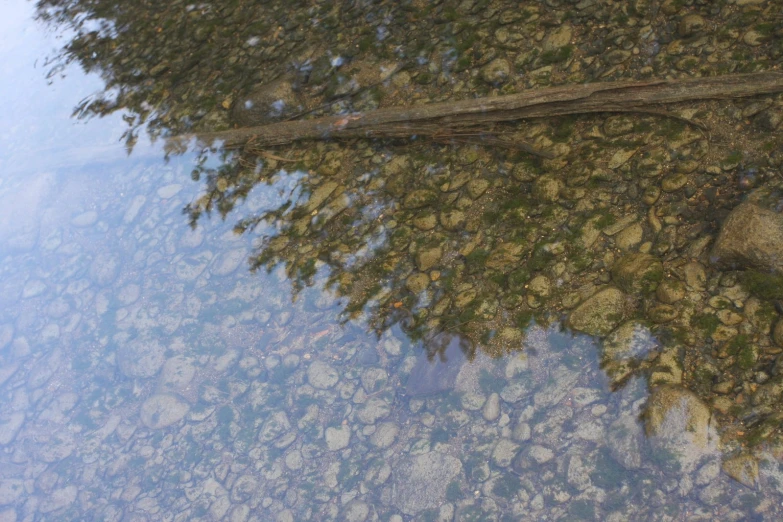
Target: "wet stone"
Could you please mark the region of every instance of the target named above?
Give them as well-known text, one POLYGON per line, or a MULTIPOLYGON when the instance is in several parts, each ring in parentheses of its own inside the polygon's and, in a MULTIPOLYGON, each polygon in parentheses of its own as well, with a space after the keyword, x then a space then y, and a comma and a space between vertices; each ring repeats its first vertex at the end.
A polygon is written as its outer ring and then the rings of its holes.
POLYGON ((190 405, 178 397, 171 394, 158 394, 149 398, 142 404, 140 412, 142 423, 149 428, 154 429, 161 429, 172 425, 178 422, 185 417, 190 409, 190 405))
POLYGON ((608 442, 608 446, 611 456, 615 460, 626 469, 636 469, 642 466, 642 450, 644 438, 644 434, 641 426, 635 415, 625 414, 612 423, 607 430, 608 442))
POLYGON ((79 489, 74 485, 70 485, 59 489, 54 490, 53 492, 45 497, 38 507, 39 511, 45 514, 54 512, 65 508, 73 504, 76 499, 79 489))
POLYGON ((432 247, 434 248, 423 249, 417 252, 415 257, 417 266, 421 272, 428 271, 439 263, 443 253, 441 247, 432 247))
POLYGON ((393 444, 398 434, 399 430, 398 426, 391 422, 386 422, 380 424, 370 438, 371 443, 376 447, 381 448, 387 448, 393 444))
POLYGON ((266 420, 262 426, 258 436, 259 442, 264 443, 270 442, 278 438, 291 429, 291 424, 285 412, 276 412, 266 419, 266 420))
POLYGON ((423 189, 411 191, 405 198, 403 206, 407 209, 416 209, 431 205, 437 200, 438 196, 434 191, 423 189))
POLYGON ((440 215, 440 223, 446 230, 453 231, 458 231, 464 227, 466 220, 464 212, 457 210, 442 212, 440 215))
POLYGON ((634 129, 634 121, 633 119, 623 115, 616 116, 611 116, 606 119, 603 125, 603 133, 610 137, 617 137, 631 133, 634 129))
POLYGON ((481 69, 480 73, 483 80, 490 84, 499 84, 504 83, 508 79, 512 72, 511 65, 505 58, 496 58, 481 69))
POLYGON ((87 227, 92 225, 96 223, 98 219, 98 213, 95 211, 88 211, 75 216, 71 221, 71 225, 78 227, 87 227))
POLYGON ((347 522, 364 522, 367 518, 371 509, 366 503, 356 500, 354 500, 347 505, 344 512, 344 516, 343 520, 347 522))
POLYGON ((611 332, 622 320, 625 314, 625 295, 618 289, 610 287, 602 290, 587 299, 572 312, 569 318, 569 325, 574 329, 592 335, 604 336, 611 332))
POLYGON ((189 358, 182 356, 176 356, 169 359, 163 364, 159 384, 161 388, 167 391, 182 391, 186 389, 195 375, 196 369, 192 362, 189 358))
POLYGON ((783 215, 764 209, 750 203, 742 203, 731 212, 724 222, 710 257, 711 262, 721 268, 735 269, 740 268, 753 268, 781 273, 783 269, 783 215))
POLYGON ((110 284, 116 278, 119 268, 119 260, 116 256, 105 254, 99 254, 90 265, 89 273, 92 280, 97 284, 103 286, 110 284))
POLYGON ((561 24, 547 34, 542 43, 543 50, 550 52, 559 50, 569 45, 573 36, 573 27, 569 24, 561 24))
POLYGON ((621 325, 616 329, 604 340, 602 354, 601 365, 614 383, 618 383, 625 379, 644 359, 649 352, 657 348, 657 342, 648 329, 640 323, 633 321, 629 321, 621 325))
POLYGON ((553 202, 557 200, 560 191, 562 187, 562 183, 559 179, 546 175, 538 178, 535 182, 533 188, 533 193, 535 197, 548 202, 553 202))
POLYGON ((245 96, 238 98, 232 108, 231 115, 233 122, 241 126, 256 126, 280 120, 298 110, 301 103, 293 88, 292 82, 286 77, 272 82, 258 86, 245 96))
POLYGON ((644 231, 642 225, 638 223, 634 223, 617 234, 615 238, 615 245, 622 250, 630 250, 639 245, 642 241, 644 231))
POLYGON ((351 431, 349 426, 339 426, 337 427, 330 427, 325 430, 325 437, 327 448, 331 451, 338 451, 346 448, 349 444, 351 437, 351 431))
POLYGON ((643 293, 648 293, 655 290, 663 277, 663 265, 656 257, 649 254, 641 253, 630 253, 618 260, 612 268, 612 278, 619 287, 630 294, 643 293))
POLYGON ((425 510, 437 508, 445 502, 448 485, 462 472, 462 464, 457 458, 438 452, 429 452, 404 459, 393 471, 393 481, 391 502, 394 506, 405 514, 413 516, 425 510))
POLYGON ((484 179, 473 179, 468 182, 467 187, 467 191, 470 197, 475 200, 482 196, 485 193, 489 186, 489 181, 484 179))
POLYGON ((531 280, 528 284, 528 291, 534 295, 540 297, 546 297, 550 295, 551 289, 551 285, 550 281, 547 277, 542 275, 538 275, 531 280))
POLYGON ((329 389, 336 385, 339 380, 339 375, 336 369, 328 364, 321 361, 314 361, 307 370, 308 381, 314 388, 321 389, 329 389))
POLYGON ((724 472, 733 479, 750 488, 755 488, 758 482, 759 476, 759 463, 757 458, 753 455, 740 455, 724 461, 722 467, 724 472))
POLYGON ((646 415, 646 432, 655 451, 667 460, 664 466, 673 471, 690 472, 705 459, 716 456, 719 445, 719 439, 710 410, 694 393, 677 386, 664 385, 656 388, 648 400, 646 415))
POLYGON ((167 199, 171 198, 180 192, 182 188, 182 184, 170 184, 165 186, 158 189, 156 194, 162 199, 167 199))
POLYGON ((427 274, 420 272, 411 275, 406 279, 405 284, 406 288, 413 294, 417 295, 426 290, 430 283, 430 278, 427 274))
POLYGON ((381 398, 377 397, 373 397, 363 404, 357 415, 358 419, 365 424, 374 424, 379 420, 388 416, 391 410, 389 404, 381 398))
POLYGON ((519 445, 508 439, 501 439, 496 444, 492 452, 492 460, 495 465, 502 468, 506 468, 510 466, 513 460, 516 456, 519 450, 519 445))
POLYGON ((676 173, 671 175, 664 178, 661 182, 661 189, 665 192, 674 192, 680 189, 686 185, 688 180, 688 176, 683 173, 676 173))
POLYGON ((155 376, 164 364, 165 360, 165 347, 156 340, 152 339, 135 339, 121 345, 117 349, 117 355, 119 367, 122 373, 126 376, 132 378, 149 378, 155 376))
POLYGON ((546 447, 538 445, 534 445, 529 448, 528 453, 529 457, 537 463, 542 464, 548 462, 554 458, 554 452, 550 449, 546 447))
POLYGON ((22 480, 5 478, 0 480, 0 505, 6 505, 11 504, 18 500, 24 492, 24 484, 22 480))
POLYGON ((681 300, 685 297, 685 288, 682 282, 672 279, 668 279, 663 281, 662 281, 656 289, 656 298, 663 303, 671 305, 681 300))
POLYGON ((489 422, 495 421, 500 415, 501 408, 500 403, 500 397, 498 393, 492 393, 487 400, 482 409, 482 415, 485 420, 489 422))
POLYGON ((11 444, 15 439, 25 421, 25 416, 23 412, 15 412, 6 417, 0 419, 0 446, 5 446, 11 444))
POLYGON ((412 220, 413 225, 418 229, 424 231, 432 230, 436 227, 438 223, 438 219, 436 215, 431 213, 427 213, 419 215, 412 220))
POLYGON ((702 17, 696 14, 687 14, 681 18, 677 28, 678 34, 679 36, 684 38, 689 37, 701 31, 705 26, 706 22, 702 17))

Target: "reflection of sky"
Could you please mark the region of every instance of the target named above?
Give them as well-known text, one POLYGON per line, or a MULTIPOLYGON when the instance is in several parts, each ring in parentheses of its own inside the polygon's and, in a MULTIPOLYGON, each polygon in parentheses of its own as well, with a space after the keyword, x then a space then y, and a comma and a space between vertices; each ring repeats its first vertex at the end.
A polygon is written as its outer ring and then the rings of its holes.
POLYGON ((68 66, 47 78, 57 64, 52 62, 66 41, 65 35, 51 31, 51 27, 34 21, 34 3, 18 0, 7 0, 2 3, 3 14, 0 18, 0 97, 3 101, 0 113, 0 170, 7 183, 9 174, 51 170, 59 166, 72 166, 93 161, 111 161, 122 158, 126 153, 118 141, 125 127, 119 114, 86 124, 71 117, 74 108, 79 101, 102 89, 103 83, 97 75, 86 75, 75 65, 68 66))

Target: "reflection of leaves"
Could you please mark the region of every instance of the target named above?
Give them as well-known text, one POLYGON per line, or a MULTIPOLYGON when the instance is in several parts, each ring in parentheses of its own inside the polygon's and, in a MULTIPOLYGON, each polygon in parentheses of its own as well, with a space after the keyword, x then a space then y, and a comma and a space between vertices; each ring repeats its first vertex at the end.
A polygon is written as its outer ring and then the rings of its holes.
MULTIPOLYGON (((514 182, 505 184, 498 178, 481 205, 473 203, 466 181, 473 177, 460 168, 461 149, 440 148, 431 156, 443 161, 429 164, 426 155, 412 159, 401 155, 378 167, 375 161, 353 157, 351 149, 329 146, 324 154, 288 151, 285 155, 304 165, 302 170, 291 173, 277 169, 275 160, 262 162, 247 161, 242 153, 222 158, 230 161, 216 164, 204 156, 193 176, 204 182, 204 194, 185 209, 193 225, 204 215, 217 210, 223 218, 242 201, 260 194, 266 205, 255 204, 256 211, 239 217, 233 230, 238 233, 251 233, 259 237, 249 263, 252 270, 284 268, 296 292, 318 283, 343 299, 344 320, 362 317, 379 333, 399 324, 410 339, 425 341, 430 354, 442 353, 454 335, 469 337, 474 343, 502 345, 497 333, 510 324, 524 329, 533 313, 519 297, 531 277, 530 264, 542 270, 556 258, 547 242, 528 240, 538 237, 536 225, 528 220, 523 227, 508 217, 535 207, 528 195, 531 188, 514 182), (465 215, 465 224, 455 229, 440 228, 440 216, 460 207, 465 215), (323 156, 345 165, 343 169, 323 175, 318 163, 323 156), (416 191, 429 194, 427 203, 411 202, 407 196, 416 191), (416 222, 435 223, 436 229, 417 230, 416 222), (485 221, 488 212, 499 216, 492 224, 485 221)), ((506 339, 515 338, 506 331, 506 339)))

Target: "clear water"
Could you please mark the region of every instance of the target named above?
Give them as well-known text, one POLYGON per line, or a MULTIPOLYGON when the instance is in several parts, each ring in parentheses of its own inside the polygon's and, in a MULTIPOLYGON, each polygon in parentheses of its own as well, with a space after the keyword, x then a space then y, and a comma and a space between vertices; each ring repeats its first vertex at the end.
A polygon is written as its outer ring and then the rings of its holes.
MULTIPOLYGON (((601 357, 603 341, 565 329, 559 306, 510 321, 509 305, 483 297, 484 272, 469 268, 480 256, 466 252, 468 277, 438 291, 416 291, 408 269, 377 270, 378 262, 417 263, 388 249, 406 229, 411 243, 429 245, 427 231, 393 219, 415 187, 402 186, 393 197, 380 189, 393 159, 409 155, 405 144, 308 145, 265 158, 257 169, 267 172, 232 196, 219 187, 236 172, 237 154, 194 150, 167 156, 163 140, 148 137, 166 130, 154 70, 130 71, 132 83, 106 86, 118 71, 63 60, 62 48, 75 40, 74 27, 43 20, 44 6, 7 0, 0 21, 0 399, 0 521, 33 520, 648 520, 777 519, 783 500, 783 474, 776 445, 761 445, 746 453, 736 440, 722 446, 714 418, 695 420, 687 399, 668 405, 658 433, 644 417, 654 373, 675 374, 664 360, 618 383, 601 357), (74 108, 125 88, 149 103, 151 116, 141 123, 138 100, 104 117, 82 118, 74 108), (722 462, 751 454, 746 485, 731 477, 722 462), (287 237, 299 249, 274 258, 276 237, 287 237), (349 183, 328 162, 363 170, 349 183), (330 178, 338 180, 320 203, 312 203, 330 178), (212 213, 201 212, 204 193, 215 197, 212 213), (313 249, 335 255, 301 263, 313 249), (302 218, 312 235, 290 234, 302 218), (440 315, 434 312, 442 298, 456 304, 440 315), (328 159, 315 172, 306 164, 314 157, 328 159), (253 218, 278 209, 276 216, 256 223, 253 218), (287 165, 287 153, 301 160, 287 165)), ((488 186, 514 168, 479 148, 467 147, 440 159, 443 149, 413 151, 426 156, 418 175, 447 182, 470 170, 449 171, 467 156, 478 154, 488 186)), ((204 130, 229 90, 216 75, 202 81, 220 92, 199 117, 177 119, 170 131, 204 130)), ((666 343, 639 325, 627 366, 640 366, 666 350, 666 343)), ((85 5, 80 30, 110 35, 122 29, 85 5)), ((524 219, 544 222, 533 234, 561 226, 559 214, 534 210, 524 219)), ((452 254, 480 235, 482 225, 443 242, 452 254)), ((368 14, 371 38, 381 43, 395 31, 368 14)), ((216 6, 179 3, 168 8, 206 17, 216 6)), ((206 54, 220 43, 217 30, 190 52, 206 54)), ((430 272, 424 286, 456 276, 446 268, 430 272)), ((339 67, 346 58, 335 50, 328 63, 339 67)), ((163 14, 149 23, 170 31, 163 14)), ((553 293, 569 281, 552 277, 553 293)), ((243 49, 262 45, 251 36, 243 49)))

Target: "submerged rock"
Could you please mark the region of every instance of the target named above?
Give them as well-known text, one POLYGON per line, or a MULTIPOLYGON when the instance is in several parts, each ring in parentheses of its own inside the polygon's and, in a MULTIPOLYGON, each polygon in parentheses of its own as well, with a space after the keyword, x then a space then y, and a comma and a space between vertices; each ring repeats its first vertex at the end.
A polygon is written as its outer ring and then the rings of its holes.
POLYGON ((709 409, 695 394, 681 387, 667 385, 656 388, 649 398, 646 411, 646 431, 655 454, 662 466, 670 471, 691 472, 705 459, 717 456, 720 442, 716 426, 709 409))
POLYGON ((758 482, 759 474, 759 466, 758 459, 752 455, 739 455, 723 462, 722 468, 725 473, 735 480, 750 488, 754 488, 758 482))
POLYGON ((618 383, 624 380, 645 357, 651 351, 657 347, 657 343, 649 330, 641 324, 635 321, 630 321, 623 324, 613 331, 604 341, 601 363, 602 367, 613 383, 618 383))
POLYGON ((165 347, 156 340, 152 339, 136 339, 117 347, 117 357, 120 370, 126 376, 130 378, 149 378, 155 376, 164 364, 165 360, 165 347))
POLYGON ((424 510, 436 508, 445 502, 448 485, 462 472, 462 463, 455 457, 438 452, 430 452, 420 455, 414 456, 402 462, 394 471, 394 481, 392 495, 392 504, 407 515, 414 515, 424 510))
POLYGON ((731 269, 742 268, 753 268, 783 273, 783 216, 775 212, 763 209, 750 203, 743 203, 736 207, 729 215, 724 222, 711 254, 711 262, 718 267, 731 269))
POLYGON ((587 299, 572 312, 569 318, 569 326, 574 329, 592 335, 603 336, 608 334, 622 321, 625 311, 625 295, 619 290, 613 287, 609 287, 602 290, 587 299))
POLYGON ((241 126, 257 126, 281 120, 299 110, 301 103, 293 88, 293 83, 288 79, 282 78, 256 88, 247 95, 238 99, 232 107, 231 115, 233 122, 241 126))
POLYGON ((642 292, 646 293, 654 291, 662 280, 663 274, 663 265, 655 256, 643 253, 632 253, 623 257, 616 262, 612 269, 612 278, 620 288, 629 293, 635 293, 642 292))
POLYGON ((142 404, 140 413, 143 424, 149 428, 154 429, 161 429, 169 426, 181 420, 187 414, 190 409, 190 405, 178 397, 171 394, 158 394, 151 397, 142 404))

